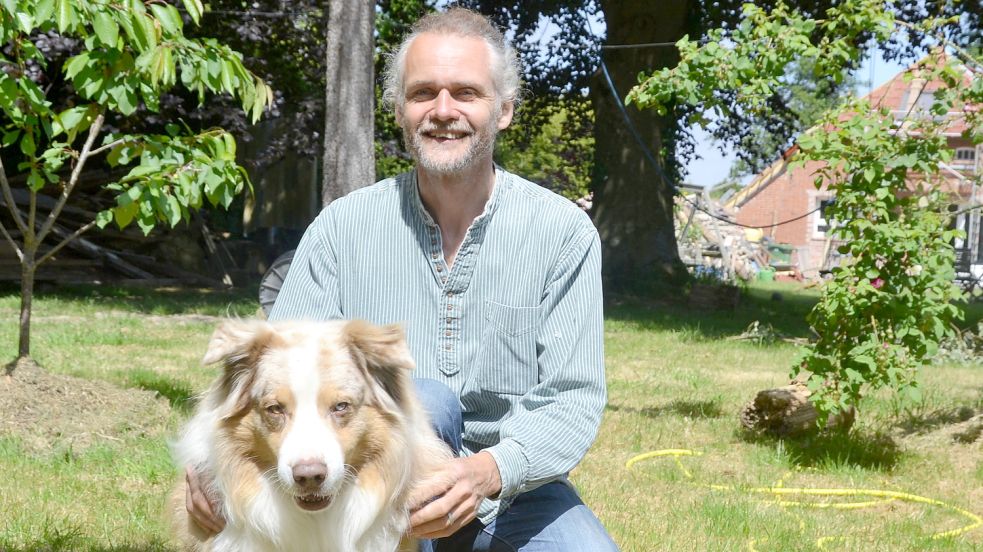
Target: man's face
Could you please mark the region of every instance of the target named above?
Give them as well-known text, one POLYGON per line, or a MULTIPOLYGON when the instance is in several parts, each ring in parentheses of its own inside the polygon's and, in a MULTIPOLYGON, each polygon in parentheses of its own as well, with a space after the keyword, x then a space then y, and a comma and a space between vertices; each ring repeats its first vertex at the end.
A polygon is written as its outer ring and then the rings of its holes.
POLYGON ((403 81, 404 100, 396 111, 397 123, 402 127, 407 148, 422 169, 438 174, 460 173, 486 158, 490 161, 497 132, 511 124, 512 104, 498 102, 491 72, 491 55, 484 41, 478 38, 426 33, 414 40, 407 54, 403 81))

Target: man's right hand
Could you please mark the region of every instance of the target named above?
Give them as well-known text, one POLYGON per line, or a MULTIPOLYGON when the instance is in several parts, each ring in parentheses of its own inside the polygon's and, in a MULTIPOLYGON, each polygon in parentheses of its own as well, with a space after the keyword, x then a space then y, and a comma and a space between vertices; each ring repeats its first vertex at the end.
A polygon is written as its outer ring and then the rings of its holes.
POLYGON ((210 498, 205 491, 199 474, 192 466, 186 466, 186 507, 191 518, 205 531, 215 535, 225 527, 225 520, 217 513, 218 507, 217 501, 210 498))

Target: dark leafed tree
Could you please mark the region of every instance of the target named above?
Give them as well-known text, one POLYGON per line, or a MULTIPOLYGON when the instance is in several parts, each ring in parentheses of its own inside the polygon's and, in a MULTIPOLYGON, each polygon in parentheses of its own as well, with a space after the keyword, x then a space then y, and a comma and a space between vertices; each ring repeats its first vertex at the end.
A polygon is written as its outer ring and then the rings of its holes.
POLYGON ((374 138, 374 62, 375 42, 373 34, 375 15, 375 2, 371 0, 330 0, 326 46, 325 111, 322 202, 325 205, 353 190, 375 181, 374 138))
MULTIPOLYGON (((610 292, 646 295, 676 287, 685 274, 677 256, 672 217, 672 182, 682 176, 684 164, 694 156, 692 136, 676 122, 684 115, 678 109, 661 118, 629 108, 628 113, 641 140, 656 159, 649 161, 626 124, 597 62, 603 57, 617 91, 623 98, 641 74, 676 65, 677 55, 671 44, 685 35, 697 41, 708 28, 732 28, 739 22, 743 0, 682 0, 674 2, 653 2, 649 0, 458 0, 462 4, 493 16, 501 26, 512 29, 524 60, 529 87, 533 94, 566 94, 574 97, 587 89, 594 108, 595 162, 593 216, 603 240, 605 288, 610 292), (587 21, 592 19, 604 21, 594 30, 587 21), (553 32, 544 33, 548 21, 553 32)), ((754 144, 753 133, 764 129, 774 135, 790 139, 801 127, 800 116, 778 91, 761 113, 734 111, 710 131, 724 145, 754 144)), ((946 37, 963 45, 979 44, 983 27, 979 24, 983 10, 980 0, 957 3, 946 0, 924 0, 920 2, 898 2, 899 17, 912 21, 931 16, 957 17, 946 37)), ((741 158, 752 167, 774 159, 778 153, 768 146, 741 150, 741 158)), ((819 15, 838 3, 834 0, 800 0, 787 2, 808 15, 819 15)), ((911 35, 905 43, 877 45, 895 56, 911 56, 925 38, 911 35)), ((817 91, 830 89, 825 86, 816 86, 817 91)), ((773 5, 774 0, 755 3, 773 5)))

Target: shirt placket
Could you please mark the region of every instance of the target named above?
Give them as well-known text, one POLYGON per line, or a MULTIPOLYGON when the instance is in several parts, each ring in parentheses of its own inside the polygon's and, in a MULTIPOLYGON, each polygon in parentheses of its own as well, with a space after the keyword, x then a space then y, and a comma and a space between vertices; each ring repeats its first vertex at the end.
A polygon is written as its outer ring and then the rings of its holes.
POLYGON ((449 283, 451 275, 444 259, 442 247, 442 240, 439 229, 435 224, 427 224, 430 241, 429 259, 432 273, 436 281, 440 294, 437 318, 439 322, 437 326, 439 359, 438 365, 442 373, 447 376, 453 376, 459 372, 459 365, 457 361, 457 354, 460 344, 460 327, 458 314, 460 307, 460 298, 449 283))

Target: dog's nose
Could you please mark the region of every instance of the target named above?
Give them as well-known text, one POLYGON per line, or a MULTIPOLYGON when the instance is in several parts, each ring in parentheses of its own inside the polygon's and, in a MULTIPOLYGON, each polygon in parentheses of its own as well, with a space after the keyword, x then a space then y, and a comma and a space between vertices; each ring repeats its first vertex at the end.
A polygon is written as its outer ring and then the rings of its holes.
POLYGON ((327 467, 323 462, 317 461, 302 461, 292 467, 292 473, 295 483, 302 488, 306 490, 311 490, 317 488, 324 482, 327 472, 327 467))

